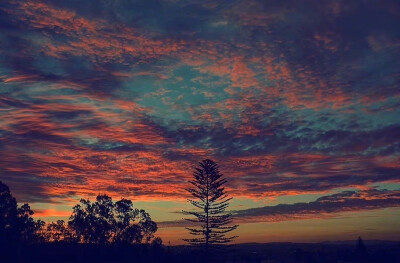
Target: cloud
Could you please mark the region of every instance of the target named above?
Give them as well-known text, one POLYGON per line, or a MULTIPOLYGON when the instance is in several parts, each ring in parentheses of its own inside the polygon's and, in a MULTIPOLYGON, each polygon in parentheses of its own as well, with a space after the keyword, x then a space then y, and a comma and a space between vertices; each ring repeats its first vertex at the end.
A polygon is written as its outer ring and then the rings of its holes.
POLYGON ((186 199, 185 187, 194 165, 203 158, 214 158, 230 181, 226 188, 233 196, 257 199, 308 193, 319 193, 347 187, 361 188, 379 182, 398 183, 400 170, 399 76, 398 31, 396 27, 398 7, 393 1, 358 3, 343 1, 310 2, 242 1, 186 4, 180 1, 145 2, 137 1, 89 1, 84 3, 69 1, 11 1, 0 5, 1 48, 0 56, 0 178, 10 186, 21 201, 52 202, 55 196, 65 197, 94 195, 100 191, 112 195, 148 199, 186 199))
MULTIPOLYGON (((350 191, 345 191, 334 194, 323 196, 314 201, 306 203, 283 204, 232 211, 233 216, 235 223, 275 222, 319 218, 332 218, 340 216, 347 212, 356 212, 400 206, 400 190, 382 190, 371 188, 366 190, 350 191)), ((179 220, 177 221, 171 221, 159 222, 158 225, 163 228, 174 227, 186 227, 192 224, 185 220, 179 220)))
POLYGON ((398 190, 391 191, 387 190, 369 189, 368 190, 350 191, 346 191, 326 196, 321 197, 314 201, 307 203, 281 204, 274 206, 270 206, 234 211, 234 216, 239 219, 262 222, 275 221, 280 221, 297 219, 312 218, 316 216, 329 215, 333 216, 339 213, 353 211, 358 211, 384 208, 391 207, 400 207, 400 191, 398 190))

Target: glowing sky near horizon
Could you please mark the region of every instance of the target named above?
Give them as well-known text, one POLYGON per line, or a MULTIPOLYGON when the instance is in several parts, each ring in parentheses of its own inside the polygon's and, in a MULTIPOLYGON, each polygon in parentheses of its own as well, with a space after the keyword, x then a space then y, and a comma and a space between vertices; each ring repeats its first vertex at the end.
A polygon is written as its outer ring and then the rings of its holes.
POLYGON ((400 4, 395 0, 363 1, 260 1, 114 0, 46 0, 8 1, 0 2, 0 180, 8 185, 20 203, 29 202, 36 212, 36 217, 48 220, 67 219, 72 207, 81 197, 92 199, 99 193, 105 193, 116 199, 123 197, 133 199, 137 206, 146 209, 161 226, 159 232, 166 242, 179 243, 177 237, 185 234, 179 211, 187 208, 185 187, 197 162, 206 158, 215 160, 228 180, 227 190, 234 199, 231 206, 241 227, 237 230, 240 242, 293 241, 314 241, 358 238, 399 240, 400 232, 400 22, 400 4))

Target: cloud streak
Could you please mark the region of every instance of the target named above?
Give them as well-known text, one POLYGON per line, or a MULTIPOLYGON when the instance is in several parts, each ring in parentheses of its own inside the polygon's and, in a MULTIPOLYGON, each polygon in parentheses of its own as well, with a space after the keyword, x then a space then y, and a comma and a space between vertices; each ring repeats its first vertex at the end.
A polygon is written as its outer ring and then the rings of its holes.
POLYGON ((397 190, 395 191, 372 189, 367 190, 353 191, 346 191, 326 196, 321 197, 314 201, 307 203, 281 204, 274 206, 270 206, 255 208, 244 210, 234 211, 234 215, 240 220, 247 221, 269 222, 311 218, 327 216, 328 217, 333 216, 338 213, 354 211, 358 211, 378 209, 390 207, 400 207, 400 192, 397 190))
MULTIPOLYGON (((371 188, 371 189, 355 191, 345 191, 334 194, 323 196, 314 201, 290 204, 280 204, 272 206, 268 206, 232 211, 235 223, 277 222, 320 218, 332 218, 345 215, 346 212, 356 212, 387 208, 396 208, 400 206, 400 191, 396 190, 382 190, 371 188)), ((190 222, 182 220, 176 221, 167 221, 159 223, 160 227, 185 227, 190 226, 190 222)))

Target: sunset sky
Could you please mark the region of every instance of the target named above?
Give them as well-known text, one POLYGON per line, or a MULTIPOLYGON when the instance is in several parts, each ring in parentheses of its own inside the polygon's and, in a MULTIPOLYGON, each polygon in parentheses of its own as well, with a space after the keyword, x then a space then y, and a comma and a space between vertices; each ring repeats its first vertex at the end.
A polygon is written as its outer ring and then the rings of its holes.
POLYGON ((352 240, 360 236, 366 239, 400 240, 400 3, 395 0, 358 1, 240 0, 223 1, 215 0, 113 0, 8 0, 0 2, 0 180, 9 186, 19 203, 29 202, 37 218, 49 221, 68 218, 80 198, 94 199, 97 194, 106 193, 118 201, 121 197, 132 199, 136 207, 145 209, 159 225, 158 234, 166 244, 182 244, 181 238, 187 236, 181 210, 190 209, 186 187, 198 162, 206 158, 215 160, 228 181, 226 189, 233 198, 230 206, 240 227, 232 234, 240 235, 236 242, 271 242, 275 241, 314 242, 329 240, 352 240))

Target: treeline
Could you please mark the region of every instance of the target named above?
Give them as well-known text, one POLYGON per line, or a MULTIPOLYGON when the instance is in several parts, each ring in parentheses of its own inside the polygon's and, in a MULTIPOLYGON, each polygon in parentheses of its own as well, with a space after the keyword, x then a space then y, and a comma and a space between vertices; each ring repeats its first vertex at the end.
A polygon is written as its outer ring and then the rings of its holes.
POLYGON ((82 198, 79 203, 73 207, 73 210, 68 222, 61 220, 56 222, 46 223, 41 220, 36 220, 32 217, 34 212, 27 203, 20 206, 19 207, 16 200, 11 193, 9 187, 0 181, 0 262, 14 262, 19 253, 20 255, 22 247, 26 250, 39 244, 43 248, 45 243, 62 243, 65 249, 73 247, 73 244, 88 244, 98 246, 116 245, 117 246, 128 246, 134 244, 150 244, 153 246, 161 246, 162 240, 154 235, 157 230, 157 225, 145 210, 134 208, 132 200, 122 199, 115 202, 108 195, 98 195, 94 202, 82 198))
POLYGON ((112 198, 106 195, 98 195, 95 202, 91 202, 82 198, 78 204, 73 207, 73 211, 67 224, 62 220, 48 224, 43 228, 41 228, 39 236, 43 237, 45 241, 50 242, 64 241, 69 243, 74 242, 94 244, 108 244, 112 243, 125 244, 136 244, 152 242, 161 243, 161 238, 154 238, 154 234, 157 230, 157 225, 146 211, 134 208, 131 200, 125 199, 115 202, 113 202, 112 198))

